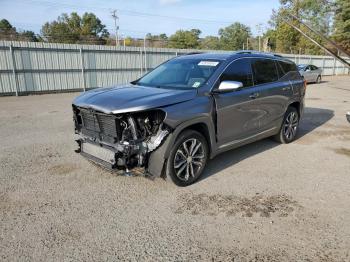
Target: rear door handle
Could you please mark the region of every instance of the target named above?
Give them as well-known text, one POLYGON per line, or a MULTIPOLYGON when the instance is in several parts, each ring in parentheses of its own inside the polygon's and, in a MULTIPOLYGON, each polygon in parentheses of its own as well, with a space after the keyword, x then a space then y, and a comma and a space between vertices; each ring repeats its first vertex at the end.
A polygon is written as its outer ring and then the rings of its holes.
POLYGON ((252 99, 254 99, 258 97, 259 97, 259 93, 252 93, 249 97, 252 99))
POLYGON ((292 88, 290 87, 283 87, 282 90, 285 91, 290 90, 292 88))

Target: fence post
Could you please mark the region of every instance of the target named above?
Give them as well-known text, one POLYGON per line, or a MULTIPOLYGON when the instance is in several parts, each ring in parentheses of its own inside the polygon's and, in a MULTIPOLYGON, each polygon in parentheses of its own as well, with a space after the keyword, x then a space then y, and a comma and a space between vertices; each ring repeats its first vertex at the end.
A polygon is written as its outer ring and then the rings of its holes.
POLYGON ((82 48, 79 49, 81 64, 81 74, 83 82, 83 89, 85 93, 86 90, 86 84, 84 70, 84 63, 83 52, 82 48))
POLYGON ((140 65, 141 77, 143 74, 143 59, 142 54, 142 50, 140 47, 140 65))
POLYGON ((14 53, 12 45, 9 46, 9 47, 12 63, 12 72, 13 78, 15 85, 15 93, 17 97, 18 95, 18 82, 16 72, 16 65, 15 60, 14 53))
POLYGON ((336 59, 334 57, 333 62, 333 74, 331 75, 335 75, 336 59))
POLYGON ((144 61, 145 75, 148 71, 147 58, 146 48, 144 44, 144 61))
POLYGON ((323 56, 322 69, 322 76, 325 75, 325 56, 323 56))

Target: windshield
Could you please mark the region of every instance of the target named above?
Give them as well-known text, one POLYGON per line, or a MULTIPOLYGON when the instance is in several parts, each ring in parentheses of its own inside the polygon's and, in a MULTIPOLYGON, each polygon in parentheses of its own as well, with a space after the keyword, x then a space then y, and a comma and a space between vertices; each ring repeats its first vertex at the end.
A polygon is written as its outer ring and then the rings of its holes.
POLYGON ((166 88, 185 89, 198 88, 205 84, 208 79, 215 71, 221 62, 216 60, 194 59, 183 59, 177 59, 171 60, 161 65, 143 77, 138 81, 134 84, 155 87, 166 88))

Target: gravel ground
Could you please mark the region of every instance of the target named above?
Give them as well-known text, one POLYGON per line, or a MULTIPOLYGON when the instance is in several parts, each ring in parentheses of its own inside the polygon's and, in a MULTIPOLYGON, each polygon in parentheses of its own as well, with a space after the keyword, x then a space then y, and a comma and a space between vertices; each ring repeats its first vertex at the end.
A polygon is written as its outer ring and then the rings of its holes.
POLYGON ((268 139, 222 154, 210 162, 202 179, 195 184, 186 188, 179 188, 161 178, 153 180, 138 176, 126 177, 104 171, 73 152, 76 146, 74 141, 71 102, 76 93, 0 98, 0 261, 26 260, 45 261, 55 260, 80 261, 103 260, 202 261, 350 261, 350 124, 346 122, 345 114, 350 108, 350 77, 327 77, 322 84, 308 85, 305 114, 302 122, 298 140, 288 145, 280 145, 268 139))

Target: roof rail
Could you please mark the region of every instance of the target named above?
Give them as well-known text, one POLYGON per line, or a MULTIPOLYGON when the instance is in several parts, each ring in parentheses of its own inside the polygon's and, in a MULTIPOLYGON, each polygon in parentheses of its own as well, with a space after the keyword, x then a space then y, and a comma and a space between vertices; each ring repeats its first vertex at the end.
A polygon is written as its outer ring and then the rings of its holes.
POLYGON ((198 54, 202 54, 205 52, 190 52, 183 55, 193 55, 198 54))
POLYGON ((278 57, 282 57, 280 58, 284 57, 278 54, 266 52, 262 52, 254 50, 240 50, 235 53, 237 54, 257 54, 268 55, 278 57))

